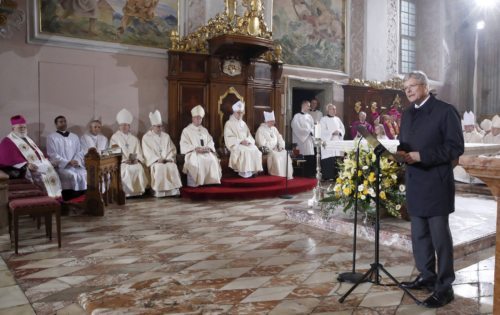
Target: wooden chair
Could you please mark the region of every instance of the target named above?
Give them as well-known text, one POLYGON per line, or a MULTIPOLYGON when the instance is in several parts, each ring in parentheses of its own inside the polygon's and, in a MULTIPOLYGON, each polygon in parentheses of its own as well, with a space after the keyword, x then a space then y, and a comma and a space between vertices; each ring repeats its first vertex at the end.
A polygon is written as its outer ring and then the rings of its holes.
POLYGON ((20 215, 31 215, 36 217, 43 216, 45 217, 46 236, 52 241, 52 215, 54 214, 56 218, 56 224, 58 243, 58 247, 61 248, 61 215, 60 217, 61 207, 59 201, 47 196, 40 196, 36 197, 16 199, 9 201, 9 231, 12 240, 12 224, 14 229, 14 235, 15 253, 18 254, 19 229, 18 224, 20 215))

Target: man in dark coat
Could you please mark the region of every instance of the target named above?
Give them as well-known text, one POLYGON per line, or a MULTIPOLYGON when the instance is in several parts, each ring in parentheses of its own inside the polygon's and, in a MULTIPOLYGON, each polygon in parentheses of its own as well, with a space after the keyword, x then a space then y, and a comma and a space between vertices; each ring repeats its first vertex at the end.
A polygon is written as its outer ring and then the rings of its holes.
POLYGON ((455 277, 453 263, 453 243, 449 226, 449 214, 454 211, 455 190, 454 186, 453 169, 459 157, 464 151, 464 140, 461 128, 460 116, 453 106, 437 99, 429 91, 429 85, 427 75, 419 70, 406 75, 404 82, 404 90, 411 105, 403 114, 400 133, 400 145, 398 149, 398 154, 402 155, 407 163, 406 172, 406 186, 407 208, 411 218, 411 228, 414 260, 420 273, 414 281, 403 282, 402 286, 411 289, 427 289, 433 293, 423 302, 424 306, 434 308, 444 306, 453 300, 454 296, 452 286, 455 277))

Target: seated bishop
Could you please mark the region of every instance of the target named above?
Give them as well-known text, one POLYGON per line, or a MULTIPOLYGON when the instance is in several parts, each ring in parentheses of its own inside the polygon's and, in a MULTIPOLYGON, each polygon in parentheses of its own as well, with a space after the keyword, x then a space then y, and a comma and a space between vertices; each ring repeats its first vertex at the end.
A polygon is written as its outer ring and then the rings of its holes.
POLYGON ((215 148, 213 139, 206 128, 201 125, 205 112, 201 105, 196 105, 191 111, 192 119, 192 123, 182 130, 180 142, 180 153, 185 155, 184 160, 183 172, 187 175, 187 185, 191 187, 213 184, 220 184, 222 173, 219 160, 215 152, 215 148))
POLYGON ((48 196, 53 197, 61 197, 61 184, 58 175, 50 162, 44 155, 40 149, 28 135, 28 131, 26 121, 22 115, 17 115, 10 118, 12 130, 0 143, 0 168, 8 174, 10 178, 26 178, 31 180, 36 184, 45 190, 48 196))
POLYGON ((248 127, 243 120, 244 110, 244 102, 239 101, 232 105, 233 113, 225 124, 224 129, 224 139, 225 145, 230 152, 229 166, 242 177, 247 178, 251 177, 259 172, 263 170, 262 163, 262 154, 257 147, 248 127))
POLYGON ((155 197, 175 196, 180 194, 179 189, 182 185, 176 161, 177 150, 169 135, 162 131, 162 120, 160 112, 157 109, 154 113, 150 113, 149 116, 152 127, 142 138, 142 144, 146 165, 150 168, 151 182, 151 187, 155 197))
POLYGON ((113 134, 110 140, 110 146, 119 146, 122 152, 121 177, 123 189, 127 197, 134 196, 140 196, 144 193, 148 185, 148 179, 143 165, 144 159, 140 143, 137 137, 130 133, 130 125, 134 119, 132 115, 127 109, 122 109, 117 115, 116 119, 119 125, 119 130, 113 134))
POLYGON ((83 154, 87 154, 88 150, 91 148, 95 148, 99 154, 108 149, 108 140, 101 132, 102 125, 100 120, 95 119, 91 121, 89 125, 89 131, 84 134, 80 139, 81 147, 83 154))
POLYGON ((271 175, 284 177, 286 176, 290 179, 292 179, 293 170, 292 161, 285 149, 285 141, 275 126, 275 117, 274 112, 264 112, 264 118, 265 122, 261 124, 257 130, 255 138, 258 147, 265 147, 267 152, 267 163, 268 173, 271 175))
POLYGON ((84 158, 81 150, 79 137, 75 134, 67 130, 67 122, 65 116, 57 116, 54 121, 57 131, 52 133, 47 136, 47 153, 51 162, 54 166, 59 176, 62 187, 62 195, 64 200, 69 200, 77 197, 81 195, 86 191, 87 185, 87 174, 84 163, 84 158))
POLYGON ((463 126, 464 132, 463 130, 464 142, 467 143, 482 143, 483 141, 483 136, 476 128, 475 116, 473 112, 471 111, 465 111, 463 115, 463 126))

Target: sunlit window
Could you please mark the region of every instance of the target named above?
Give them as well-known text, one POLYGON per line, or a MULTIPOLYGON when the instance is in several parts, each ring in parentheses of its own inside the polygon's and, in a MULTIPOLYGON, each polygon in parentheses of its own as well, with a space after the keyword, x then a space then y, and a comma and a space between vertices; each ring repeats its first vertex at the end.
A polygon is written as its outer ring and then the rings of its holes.
POLYGON ((408 73, 416 69, 416 7, 415 0, 401 0, 400 5, 400 73, 408 73))

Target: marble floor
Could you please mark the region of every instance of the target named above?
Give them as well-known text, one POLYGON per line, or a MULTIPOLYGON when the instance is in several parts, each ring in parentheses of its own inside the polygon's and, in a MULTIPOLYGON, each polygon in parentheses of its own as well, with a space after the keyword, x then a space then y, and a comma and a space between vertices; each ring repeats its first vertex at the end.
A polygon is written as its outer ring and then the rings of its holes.
MULTIPOLYGON (((489 248, 456 260, 455 301, 438 310, 429 310, 417 305, 399 289, 390 285, 390 280, 382 275, 382 285, 363 283, 342 304, 337 301, 352 285, 336 281, 338 273, 352 270, 352 238, 286 220, 283 208, 292 205, 306 205, 312 193, 303 193, 290 200, 274 199, 234 202, 195 202, 177 198, 159 199, 130 199, 124 207, 109 207, 104 217, 69 216, 63 218, 63 247, 58 250, 56 241, 49 242, 29 218, 21 222, 20 256, 10 251, 1 252, 0 264, 0 314, 217 314, 491 314, 493 297, 494 248, 489 248)), ((416 273, 410 253, 383 246, 380 250, 381 263, 399 280, 412 279, 416 273)), ((357 266, 359 271, 367 270, 373 259, 373 244, 361 239, 358 244, 357 266)), ((459 196, 468 202, 470 208, 484 203, 470 196, 459 196)), ((427 295, 416 291, 417 298, 423 299, 427 295)))

